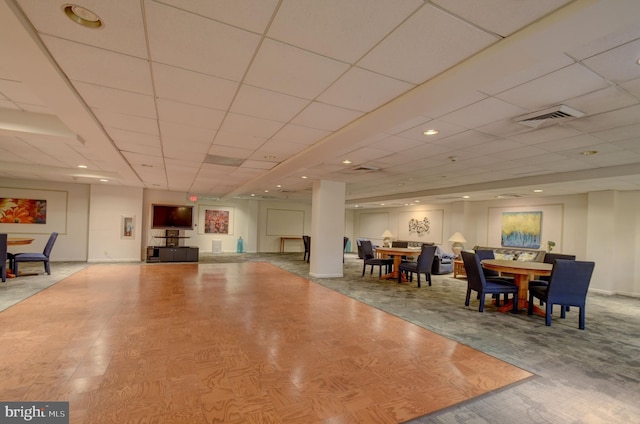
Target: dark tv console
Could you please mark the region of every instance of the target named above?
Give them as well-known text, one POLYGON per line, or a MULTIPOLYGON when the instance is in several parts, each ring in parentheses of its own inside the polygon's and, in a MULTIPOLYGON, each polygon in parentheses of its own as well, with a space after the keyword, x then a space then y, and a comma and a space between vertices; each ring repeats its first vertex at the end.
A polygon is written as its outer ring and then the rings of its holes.
POLYGON ((199 256, 199 247, 177 246, 168 247, 156 246, 147 246, 146 263, 159 262, 198 262, 199 256))
POLYGON ((165 246, 148 246, 146 254, 146 262, 198 262, 199 258, 199 248, 197 247, 180 246, 179 243, 180 239, 185 239, 190 237, 180 236, 179 234, 179 230, 166 230, 165 236, 154 236, 157 238, 161 238, 165 239, 165 246))

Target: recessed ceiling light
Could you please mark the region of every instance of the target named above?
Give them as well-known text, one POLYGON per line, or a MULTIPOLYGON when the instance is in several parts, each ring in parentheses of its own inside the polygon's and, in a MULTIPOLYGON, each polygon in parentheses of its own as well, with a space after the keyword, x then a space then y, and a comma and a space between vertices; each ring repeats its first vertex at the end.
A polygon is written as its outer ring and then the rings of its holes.
POLYGON ((266 155, 265 154, 264 159, 269 159, 267 160, 274 159, 277 157, 273 155, 266 155))
POLYGON ((302 179, 306 179, 309 177, 305 176, 301 176, 302 179))
POLYGON ((250 194, 251 197, 255 197, 255 194, 253 193, 250 194))
POLYGON ((64 13, 74 22, 88 28, 100 28, 103 24, 99 16, 87 9, 83 7, 76 5, 66 5, 63 9, 64 13))
POLYGON ((351 160, 347 159, 346 159, 341 162, 344 164, 351 164, 352 162, 351 160))
POLYGON ((106 179, 101 179, 98 181, 103 182, 107 182, 110 180, 106 179))
POLYGON ((380 206, 384 206, 386 204, 382 203, 381 202, 380 206))
POLYGON ((428 129, 423 132, 423 135, 429 136, 438 134, 439 132, 438 130, 434 129, 428 129))
POLYGON ((471 196, 465 195, 463 196, 462 197, 462 198, 467 199, 471 198, 469 197, 471 196))
POLYGON ((591 150, 589 151, 584 151, 579 154, 581 155, 585 155, 585 156, 597 154, 598 152, 599 151, 591 150))
POLYGON ((87 165, 78 165, 77 167, 79 168, 86 169, 87 167, 87 165))
POLYGON ((264 192, 267 193, 270 191, 267 189, 265 189, 264 192))
POLYGON ((277 187, 275 188, 280 188, 283 186, 279 184, 275 186, 277 187))
POLYGON ((538 193, 543 192, 543 190, 541 189, 534 189, 533 192, 538 193))
POLYGON ((418 203, 420 202, 420 200, 416 200, 413 202, 418 203))

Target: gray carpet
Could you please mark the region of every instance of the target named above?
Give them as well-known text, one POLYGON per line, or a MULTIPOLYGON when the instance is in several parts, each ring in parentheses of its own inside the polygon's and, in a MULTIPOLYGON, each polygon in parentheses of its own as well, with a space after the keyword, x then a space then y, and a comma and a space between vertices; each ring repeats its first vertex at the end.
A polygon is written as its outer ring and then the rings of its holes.
MULTIPOLYGON (((469 309, 463 305, 467 282, 449 275, 433 276, 433 286, 418 288, 413 284, 401 284, 377 279, 377 270, 362 277, 362 261, 354 254, 346 254, 343 278, 315 279, 308 276, 309 265, 302 260, 302 253, 268 254, 201 254, 200 264, 254 261, 266 261, 329 288, 534 373, 535 377, 524 382, 416 420, 410 423, 608 423, 628 424, 640 421, 640 299, 589 294, 586 315, 586 331, 578 330, 578 311, 573 307, 564 320, 560 319, 558 308, 551 327, 545 327, 543 317, 498 313, 488 300, 483 314, 478 312, 478 301, 473 298, 469 309)), ((88 265, 84 263, 52 263, 52 276, 46 276, 40 269, 40 275, 12 279, 0 287, 0 310, 70 275, 88 265)))

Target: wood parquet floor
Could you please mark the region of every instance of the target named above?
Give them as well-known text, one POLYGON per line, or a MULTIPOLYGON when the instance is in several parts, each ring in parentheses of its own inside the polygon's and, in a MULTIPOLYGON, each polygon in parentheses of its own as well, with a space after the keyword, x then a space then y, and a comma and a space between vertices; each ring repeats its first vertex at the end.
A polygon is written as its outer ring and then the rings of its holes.
POLYGON ((0 399, 4 401, 70 401, 70 423, 158 423, 162 424, 235 423, 397 423, 421 416, 529 378, 532 374, 473 349, 450 340, 264 262, 232 264, 139 264, 93 265, 0 313, 0 399))

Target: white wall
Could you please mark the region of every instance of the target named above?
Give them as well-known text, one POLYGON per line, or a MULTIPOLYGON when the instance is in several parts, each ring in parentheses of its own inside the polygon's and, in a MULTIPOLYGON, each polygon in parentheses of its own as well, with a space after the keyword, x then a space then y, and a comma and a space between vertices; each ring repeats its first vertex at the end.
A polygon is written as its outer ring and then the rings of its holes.
POLYGON ((142 260, 142 206, 143 188, 124 187, 101 184, 91 185, 90 192, 88 262, 109 262, 138 261, 142 260), (130 217, 134 218, 133 234, 129 237, 125 237, 123 230, 123 217, 130 217))

